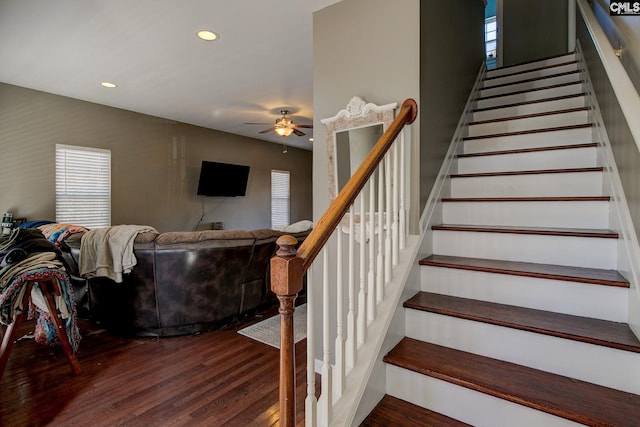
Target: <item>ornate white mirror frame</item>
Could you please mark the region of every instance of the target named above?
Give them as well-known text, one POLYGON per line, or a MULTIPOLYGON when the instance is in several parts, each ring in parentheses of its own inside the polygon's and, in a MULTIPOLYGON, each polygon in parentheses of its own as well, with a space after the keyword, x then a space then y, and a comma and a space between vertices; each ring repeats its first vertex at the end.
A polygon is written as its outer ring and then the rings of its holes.
MULTIPOLYGON (((335 116, 321 120, 321 123, 325 125, 327 134, 328 168, 329 190, 330 200, 334 200, 338 192, 338 161, 337 154, 339 153, 338 146, 338 133, 357 130, 373 126, 382 126, 382 132, 385 132, 394 119, 397 103, 392 103, 380 106, 372 103, 367 103, 360 97, 354 96, 343 110, 339 111, 335 116)), ((350 177, 355 171, 353 167, 349 174, 350 177)), ((380 138, 381 134, 376 137, 374 143, 380 138)))

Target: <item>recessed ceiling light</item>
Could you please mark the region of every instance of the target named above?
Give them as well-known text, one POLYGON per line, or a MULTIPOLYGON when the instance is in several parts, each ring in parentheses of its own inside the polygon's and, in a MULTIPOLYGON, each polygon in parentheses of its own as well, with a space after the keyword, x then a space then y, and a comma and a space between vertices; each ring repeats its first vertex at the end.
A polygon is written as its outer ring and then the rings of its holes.
POLYGON ((212 41, 217 39, 218 35, 215 33, 211 31, 207 30, 202 30, 197 32, 197 36, 201 39, 207 41, 212 41))
POLYGON ((308 142, 314 142, 314 138, 312 137, 311 136, 308 140, 310 141, 308 142))
POLYGON ((105 82, 107 81, 99 83, 102 84, 100 85, 106 88, 116 88, 117 86, 117 85, 111 82, 105 82))

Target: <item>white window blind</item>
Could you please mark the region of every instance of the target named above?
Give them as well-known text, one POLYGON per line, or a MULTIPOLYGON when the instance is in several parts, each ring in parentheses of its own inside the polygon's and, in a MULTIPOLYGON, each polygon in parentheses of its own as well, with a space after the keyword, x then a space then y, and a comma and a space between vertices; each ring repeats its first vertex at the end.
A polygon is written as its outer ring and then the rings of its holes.
POLYGON ((289 211, 290 177, 289 171, 285 171, 271 170, 271 219, 272 227, 289 225, 290 217, 289 211))
POLYGON ((56 221, 60 223, 68 223, 80 225, 90 228, 97 228, 110 226, 111 220, 110 212, 111 156, 110 150, 56 144, 56 221))

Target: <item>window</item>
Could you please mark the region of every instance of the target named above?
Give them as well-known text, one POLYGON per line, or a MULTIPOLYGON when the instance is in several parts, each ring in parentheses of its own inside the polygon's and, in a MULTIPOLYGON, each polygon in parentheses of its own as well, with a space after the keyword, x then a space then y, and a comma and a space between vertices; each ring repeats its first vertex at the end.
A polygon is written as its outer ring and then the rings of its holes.
POLYGON ((272 227, 283 226, 289 225, 290 218, 289 209, 290 204, 289 200, 290 186, 290 175, 289 171, 285 171, 271 170, 271 219, 272 227))
POLYGON ((488 64, 491 62, 495 63, 496 56, 497 42, 497 27, 496 16, 493 16, 485 19, 485 47, 487 63, 488 64))
POLYGON ((109 226, 111 221, 110 212, 110 167, 111 155, 110 150, 56 144, 56 221, 62 223, 70 223, 84 226, 88 228, 97 228, 109 226))

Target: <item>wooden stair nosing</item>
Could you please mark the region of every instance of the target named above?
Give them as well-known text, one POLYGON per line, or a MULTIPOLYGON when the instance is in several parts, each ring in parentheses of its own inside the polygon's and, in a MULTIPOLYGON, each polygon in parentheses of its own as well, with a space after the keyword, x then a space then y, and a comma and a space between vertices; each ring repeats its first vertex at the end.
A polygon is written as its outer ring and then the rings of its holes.
POLYGON ((574 74, 578 74, 582 71, 578 70, 570 71, 542 76, 510 82, 502 84, 487 87, 483 87, 479 90, 487 90, 497 88, 501 88, 522 83, 526 83, 553 78, 571 75, 574 74))
POLYGON ((463 141, 486 139, 501 137, 506 137, 529 134, 552 132, 558 131, 580 129, 589 128, 593 127, 593 123, 588 123, 586 124, 571 125, 563 126, 559 126, 547 128, 542 128, 530 130, 509 132, 476 136, 471 137, 467 136, 462 138, 463 141))
POLYGON ((537 278, 616 287, 627 288, 631 287, 628 280, 615 270, 609 270, 569 266, 533 263, 527 262, 498 260, 438 255, 432 255, 419 261, 419 265, 463 270, 537 278))
POLYGON ((568 65, 577 64, 577 60, 574 60, 556 64, 554 64, 545 66, 521 71, 492 77, 487 77, 483 80, 488 81, 494 80, 500 78, 516 76, 520 74, 545 70, 553 68, 557 68, 568 65))
POLYGON ((586 92, 582 92, 582 93, 566 95, 553 97, 534 100, 525 101, 514 103, 474 109, 471 113, 483 112, 491 110, 521 106, 539 103, 549 102, 568 99, 577 97, 581 97, 586 96, 586 92))
POLYGON ((593 143, 574 144, 566 145, 548 146, 506 150, 502 150, 457 154, 455 158, 466 158, 488 156, 499 155, 518 154, 538 152, 571 149, 590 148, 594 148, 598 146, 598 142, 591 142, 593 143))
POLYGON ((424 427, 471 427, 470 425, 414 404, 405 401, 389 395, 385 395, 359 427, 378 427, 401 426, 424 427))
POLYGON ((403 307, 504 327, 566 339, 640 354, 640 343, 627 324, 598 319, 540 310, 439 294, 426 292, 418 292, 415 296, 404 302, 403 307))
POLYGON ((574 52, 566 52, 568 53, 557 54, 528 61, 522 62, 523 63, 514 64, 493 69, 488 71, 494 71, 503 70, 515 67, 531 64, 537 62, 546 61, 546 60, 558 58, 564 56, 574 55, 576 53, 574 52))
POLYGON ((604 167, 587 167, 585 168, 577 168, 555 169, 542 169, 534 170, 514 171, 492 172, 466 173, 467 174, 451 174, 449 178, 474 178, 481 177, 504 176, 527 175, 552 174, 565 173, 577 173, 600 172, 604 171, 604 167))
POLYGON ((580 423, 595 426, 637 427, 640 416, 640 396, 515 364, 452 349, 409 338, 405 338, 384 357, 385 362, 457 385, 580 423))
POLYGON ((470 122, 467 124, 470 126, 493 123, 515 120, 548 116, 575 112, 588 111, 590 107, 574 107, 576 108, 571 108, 559 110, 547 111, 543 112, 526 114, 515 116, 504 117, 492 119, 470 122))
POLYGON ((443 202, 449 202, 453 203, 458 202, 580 202, 603 201, 610 201, 611 197, 609 196, 548 196, 543 197, 466 197, 462 198, 444 197, 440 200, 443 202))
POLYGON ((485 96, 480 97, 475 100, 480 101, 498 98, 512 95, 516 95, 544 90, 562 88, 560 87, 571 86, 577 84, 583 84, 582 80, 578 80, 574 82, 563 83, 540 87, 523 90, 500 94, 485 96))
POLYGON ((619 239, 618 233, 610 230, 577 229, 561 228, 554 228, 502 226, 503 227, 491 226, 481 226, 459 225, 445 224, 447 225, 433 225, 431 230, 439 231, 481 232, 487 233, 508 234, 537 235, 567 237, 602 238, 609 239, 619 239))

